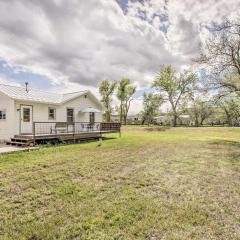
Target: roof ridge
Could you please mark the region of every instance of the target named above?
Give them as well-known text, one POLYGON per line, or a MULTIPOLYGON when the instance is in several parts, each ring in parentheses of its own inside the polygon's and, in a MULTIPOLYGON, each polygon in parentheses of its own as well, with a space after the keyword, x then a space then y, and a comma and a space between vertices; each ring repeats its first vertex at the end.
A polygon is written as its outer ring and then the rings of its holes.
MULTIPOLYGON (((30 90, 46 93, 52 94, 63 95, 61 96, 69 94, 84 92, 87 92, 88 90, 77 91, 73 92, 65 93, 57 93, 49 91, 41 90, 42 89, 29 88, 29 90, 30 90)), ((12 85, 1 83, 0 84, 1 85, 9 87, 13 87, 21 89, 24 89, 25 91, 25 87, 21 86, 12 85)))
MULTIPOLYGON (((42 89, 29 88, 29 90, 36 91, 44 93, 55 94, 59 95, 63 95, 64 94, 47 91, 41 90, 42 89)), ((25 90, 25 87, 21 86, 19 86, 4 84, 0 83, 0 85, 1 85, 9 87, 19 88, 20 89, 25 90)))
POLYGON ((61 104, 71 100, 77 97, 79 97, 91 91, 88 90, 71 92, 69 93, 57 93, 57 89, 54 93, 54 91, 50 92, 42 90, 32 89, 30 89, 27 93, 25 88, 21 86, 14 86, 0 83, 0 92, 2 92, 7 95, 11 98, 18 100, 31 101, 48 103, 57 104, 61 104))

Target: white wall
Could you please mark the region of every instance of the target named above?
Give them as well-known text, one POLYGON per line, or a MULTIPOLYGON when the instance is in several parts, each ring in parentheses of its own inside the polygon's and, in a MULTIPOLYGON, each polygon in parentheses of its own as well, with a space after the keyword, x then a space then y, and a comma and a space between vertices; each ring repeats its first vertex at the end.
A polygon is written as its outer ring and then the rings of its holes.
POLYGON ((13 100, 1 93, 0 94, 0 109, 5 110, 6 110, 6 120, 0 120, 0 142, 2 142, 6 140, 9 140, 15 133, 15 128, 16 128, 15 124, 15 120, 17 113, 15 113, 14 108, 14 100, 13 100))
MULTIPOLYGON (((98 103, 91 97, 86 98, 83 96, 77 98, 62 105, 56 105, 36 103, 20 101, 15 101, 4 95, 0 93, 0 109, 6 109, 6 120, 0 120, 0 141, 8 140, 16 134, 20 134, 20 105, 33 105, 33 121, 38 122, 66 122, 67 118, 67 108, 74 108, 74 121, 79 122, 89 122, 89 113, 80 113, 81 110, 88 107, 92 107, 97 109, 102 110, 98 103), (48 120, 48 108, 53 106, 56 110, 56 120, 48 120)), ((95 122, 102 122, 102 113, 95 113, 95 122)))
MULTIPOLYGON (((59 117, 61 119, 65 119, 65 120, 58 120, 61 121, 66 121, 66 111, 67 108, 73 108, 74 110, 74 121, 77 122, 89 122, 89 113, 80 113, 81 110, 88 107, 92 107, 101 110, 101 107, 90 97, 89 96, 86 98, 83 96, 80 97, 72 101, 66 103, 62 106, 60 107, 58 112, 59 116, 56 117, 59 117)), ((102 120, 102 113, 95 113, 95 122, 101 122, 102 120)))
MULTIPOLYGON (((19 112, 18 108, 19 110, 21 105, 32 105, 33 107, 33 121, 36 122, 66 122, 67 120, 67 108, 73 108, 74 110, 74 121, 77 122, 89 122, 89 113, 80 113, 81 110, 88 107, 92 107, 101 110, 101 106, 97 103, 90 97, 84 98, 86 97, 82 96, 77 98, 62 105, 55 105, 36 103, 32 103, 20 101, 17 101, 15 105, 15 112, 19 112), (49 107, 55 108, 56 110, 56 119, 54 120, 49 120, 48 117, 48 111, 49 107)), ((21 118, 17 117, 15 123, 15 134, 19 134, 19 119, 21 118)), ((95 113, 95 122, 101 122, 102 120, 102 113, 95 113)), ((47 124, 40 124, 41 126, 46 128, 46 132, 49 132, 49 128, 53 127, 55 125, 47 124)))

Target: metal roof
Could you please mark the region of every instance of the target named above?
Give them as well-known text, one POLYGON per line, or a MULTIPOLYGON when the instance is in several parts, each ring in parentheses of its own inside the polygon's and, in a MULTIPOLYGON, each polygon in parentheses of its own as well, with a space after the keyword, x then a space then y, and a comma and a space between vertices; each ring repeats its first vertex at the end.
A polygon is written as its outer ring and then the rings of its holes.
POLYGON ((48 92, 37 90, 29 89, 29 91, 26 91, 26 88, 22 87, 12 86, 8 85, 0 84, 0 92, 1 92, 6 95, 15 100, 44 103, 55 104, 61 104, 84 94, 88 92, 89 91, 82 91, 71 93, 63 94, 48 92))

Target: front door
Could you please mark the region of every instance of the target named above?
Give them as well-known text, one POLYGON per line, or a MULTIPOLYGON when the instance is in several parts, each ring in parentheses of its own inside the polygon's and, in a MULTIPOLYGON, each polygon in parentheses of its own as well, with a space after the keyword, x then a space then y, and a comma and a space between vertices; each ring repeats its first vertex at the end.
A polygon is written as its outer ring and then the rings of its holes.
POLYGON ((21 134, 32 134, 33 120, 33 107, 31 106, 21 105, 21 117, 20 122, 21 120, 20 124, 21 128, 20 127, 21 131, 21 134))

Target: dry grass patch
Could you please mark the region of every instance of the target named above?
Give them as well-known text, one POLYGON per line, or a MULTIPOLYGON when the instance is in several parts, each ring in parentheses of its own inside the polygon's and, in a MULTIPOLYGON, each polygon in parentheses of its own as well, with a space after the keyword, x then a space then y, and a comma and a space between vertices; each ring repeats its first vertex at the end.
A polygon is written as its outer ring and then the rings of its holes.
POLYGON ((92 143, 46 148, 41 149, 36 152, 0 156, 0 239, 132 239, 239 239, 240 233, 240 147, 240 130, 236 128, 173 128, 166 131, 144 131, 139 127, 126 127, 123 132, 122 138, 113 139, 103 142, 102 147, 97 147, 97 143, 92 143))

